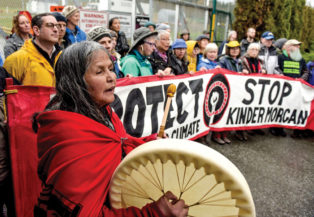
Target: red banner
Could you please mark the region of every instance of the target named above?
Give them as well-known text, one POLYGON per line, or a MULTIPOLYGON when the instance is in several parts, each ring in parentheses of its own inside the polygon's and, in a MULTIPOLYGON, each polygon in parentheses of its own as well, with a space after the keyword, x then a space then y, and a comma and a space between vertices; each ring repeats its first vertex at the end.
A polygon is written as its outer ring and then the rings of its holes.
POLYGON ((33 217, 34 206, 37 201, 41 188, 41 182, 37 175, 37 166, 38 162, 36 134, 32 131, 32 122, 31 120, 34 113, 43 110, 50 99, 50 95, 55 92, 54 88, 34 86, 14 86, 8 85, 6 90, 7 98, 7 105, 9 141, 10 147, 11 163, 16 210, 17 217, 33 217))

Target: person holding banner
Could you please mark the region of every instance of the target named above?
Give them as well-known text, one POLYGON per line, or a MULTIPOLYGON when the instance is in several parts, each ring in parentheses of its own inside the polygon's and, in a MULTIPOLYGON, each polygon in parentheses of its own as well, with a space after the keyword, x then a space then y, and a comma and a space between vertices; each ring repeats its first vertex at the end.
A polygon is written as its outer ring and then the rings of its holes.
POLYGON ((169 61, 172 66, 173 73, 176 75, 186 74, 189 73, 188 70, 188 65, 189 63, 187 59, 186 54, 187 47, 186 42, 182 39, 176 39, 172 45, 172 50, 170 53, 169 57, 169 61))
POLYGON ((188 211, 183 200, 180 200, 170 192, 166 192, 159 200, 148 204, 141 209, 134 207, 123 209, 115 209, 110 206, 108 198, 109 184, 114 171, 124 156, 146 141, 156 139, 156 134, 143 138, 136 138, 127 134, 122 123, 110 106, 115 97, 114 92, 116 80, 113 63, 107 50, 97 42, 87 41, 75 44, 65 49, 56 65, 56 94, 46 106, 46 110, 34 117, 33 129, 38 132, 38 153, 39 159, 38 174, 43 183, 42 191, 34 211, 34 216, 58 216, 95 217, 102 216, 111 217, 116 216, 139 217, 182 217, 187 216, 188 211))
MULTIPOLYGON (((300 46, 302 42, 299 42, 299 41, 295 39, 291 39, 286 42, 283 47, 283 53, 278 56, 278 61, 279 67, 282 71, 284 75, 293 78, 300 78, 306 81, 308 81, 309 76, 309 72, 307 69, 305 60, 304 60, 300 51, 300 46)), ((292 138, 300 138, 303 133, 303 130, 294 129, 292 134, 291 135, 292 138)))
POLYGON ((260 50, 260 45, 257 43, 252 43, 248 45, 247 51, 243 57, 241 57, 241 61, 243 70, 243 73, 246 74, 259 73, 266 74, 266 69, 263 64, 262 59, 261 61, 258 57, 258 54, 260 50))
POLYGON ((153 72, 151 64, 147 57, 151 55, 154 50, 155 46, 155 38, 158 32, 151 32, 147 27, 142 27, 134 31, 133 38, 134 42, 130 49, 128 55, 121 59, 121 70, 125 76, 144 76, 153 75, 153 72))
POLYGON ((204 51, 203 57, 200 60, 198 65, 197 66, 197 71, 204 70, 212 69, 216 68, 220 68, 219 64, 216 61, 218 54, 218 46, 214 43, 209 43, 206 47, 204 51))
MULTIPOLYGON (((230 41, 230 42, 226 44, 226 55, 219 60, 219 63, 221 67, 235 72, 242 73, 242 65, 240 59, 240 54, 241 56, 240 49, 240 45, 238 41, 230 41)), ((247 141, 247 136, 245 131, 236 131, 235 134, 236 138, 241 141, 247 141)))

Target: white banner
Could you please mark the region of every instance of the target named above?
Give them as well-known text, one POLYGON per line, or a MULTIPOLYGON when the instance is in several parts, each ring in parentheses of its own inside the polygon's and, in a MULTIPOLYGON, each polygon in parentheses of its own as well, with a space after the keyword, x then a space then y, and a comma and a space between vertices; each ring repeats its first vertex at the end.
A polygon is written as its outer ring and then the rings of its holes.
POLYGON ((275 126, 281 126, 289 128, 306 129, 314 129, 314 88, 302 81, 275 75, 241 75, 222 69, 215 69, 193 75, 185 75, 173 77, 160 78, 153 76, 119 79, 116 91, 116 99, 112 106, 121 119, 128 133, 137 137, 146 136, 158 132, 162 118, 166 97, 167 87, 172 83, 176 85, 177 91, 173 98, 165 130, 170 138, 195 138, 206 133, 210 130, 221 131, 228 130, 265 128, 275 126))

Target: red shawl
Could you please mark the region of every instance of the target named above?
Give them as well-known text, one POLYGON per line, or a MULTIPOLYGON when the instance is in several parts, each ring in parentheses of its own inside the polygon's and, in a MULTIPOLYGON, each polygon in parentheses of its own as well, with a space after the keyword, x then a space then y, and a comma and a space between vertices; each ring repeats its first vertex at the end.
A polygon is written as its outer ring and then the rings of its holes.
POLYGON ((159 211, 154 203, 146 205, 142 210, 134 207, 116 210, 109 207, 108 194, 110 180, 115 169, 121 161, 122 151, 122 147, 127 154, 135 147, 144 143, 143 139, 132 137, 127 134, 121 122, 115 113, 112 114, 112 122, 115 128, 115 132, 109 128, 85 116, 75 113, 57 110, 45 112, 38 116, 39 127, 38 134, 38 143, 39 163, 38 172, 40 177, 44 184, 39 200, 38 204, 35 208, 35 216, 70 216, 90 217, 103 216, 125 216, 129 217, 138 216, 161 216, 159 211))

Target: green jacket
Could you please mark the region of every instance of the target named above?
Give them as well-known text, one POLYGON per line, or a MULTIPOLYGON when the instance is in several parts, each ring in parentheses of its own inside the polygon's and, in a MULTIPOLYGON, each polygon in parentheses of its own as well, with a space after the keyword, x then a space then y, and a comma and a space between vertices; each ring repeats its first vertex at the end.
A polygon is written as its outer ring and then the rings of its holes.
POLYGON ((146 76, 153 75, 152 68, 150 63, 147 59, 147 58, 141 55, 137 50, 133 50, 133 51, 123 58, 122 59, 120 64, 121 66, 121 70, 125 76, 128 74, 129 74, 135 77, 140 76, 146 76))

